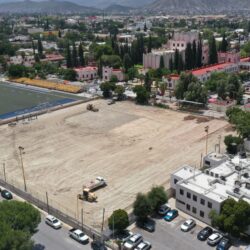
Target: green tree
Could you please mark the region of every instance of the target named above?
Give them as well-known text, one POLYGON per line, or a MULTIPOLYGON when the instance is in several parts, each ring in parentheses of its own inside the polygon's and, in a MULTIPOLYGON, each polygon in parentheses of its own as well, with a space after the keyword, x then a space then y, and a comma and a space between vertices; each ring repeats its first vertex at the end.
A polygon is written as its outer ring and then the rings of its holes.
POLYGON ((121 232, 126 229, 129 225, 129 221, 127 212, 125 210, 119 209, 120 210, 115 210, 109 218, 108 221, 109 228, 110 230, 114 230, 120 232, 121 232))
POLYGON ((115 92, 118 96, 118 100, 122 100, 124 95, 125 90, 124 86, 118 85, 117 85, 115 89, 115 92))
POLYGON ((210 39, 209 46, 209 64, 214 64, 218 63, 218 60, 217 49, 215 37, 214 36, 210 39))
POLYGON ((217 214, 216 211, 212 210, 209 215, 212 221, 212 225, 219 228, 221 230, 228 233, 234 237, 238 237, 247 230, 249 225, 250 225, 250 207, 249 203, 241 199, 238 201, 233 200, 235 199, 230 198, 223 202, 220 214, 217 214))
POLYGON ((33 243, 31 239, 32 234, 34 234, 37 228, 37 227, 41 220, 40 212, 31 205, 25 202, 13 201, 4 201, 0 203, 0 232, 1 230, 0 239, 0 249, 6 250, 13 249, 28 250, 32 250, 33 246, 33 243))
POLYGON ((70 69, 65 69, 63 72, 63 76, 64 80, 72 81, 76 81, 77 74, 75 70, 73 69, 68 68, 70 69))
POLYGON ((187 46, 185 50, 185 69, 190 70, 192 69, 193 60, 192 45, 191 43, 187 43, 187 46))
POLYGON ((223 39, 220 45, 220 51, 222 52, 226 52, 228 48, 228 43, 226 39, 225 34, 223 35, 223 39))
POLYGON ((72 56, 72 67, 78 67, 78 61, 77 52, 76 48, 75 43, 73 43, 72 56))
POLYGON ((207 94, 206 89, 200 84, 202 83, 195 81, 197 82, 191 82, 188 87, 188 89, 185 93, 184 95, 185 99, 189 101, 198 102, 206 104, 207 100, 207 94))
POLYGON ((27 69, 24 65, 19 65, 11 64, 8 68, 8 76, 13 78, 17 78, 25 76, 28 70, 27 69))
POLYGON ((243 143, 243 142, 242 138, 241 138, 237 136, 227 135, 226 137, 225 135, 224 142, 226 146, 226 149, 229 154, 237 154, 237 150, 236 146, 237 147, 243 143))
POLYGON ((125 71, 125 73, 128 73, 128 69, 132 67, 132 62, 130 57, 128 53, 127 52, 124 56, 123 60, 123 64, 125 71))
POLYGON ((146 220, 148 216, 152 213, 152 206, 151 206, 149 198, 145 195, 140 193, 138 193, 135 201, 133 205, 133 212, 136 217, 137 215, 138 220, 142 220, 140 221, 146 220))
POLYGON ((139 104, 143 104, 141 105, 148 104, 148 99, 149 101, 150 94, 146 89, 144 86, 139 86, 139 85, 135 87, 134 86, 133 92, 136 93, 136 102, 139 104))
POLYGON ((188 91, 188 88, 191 83, 195 83, 198 82, 198 79, 194 76, 191 74, 182 73, 178 82, 175 89, 175 95, 177 99, 184 99, 185 93, 186 92, 188 91))
POLYGON ((150 202, 152 209, 156 211, 158 210, 160 206, 164 204, 168 201, 167 194, 163 186, 156 186, 151 189, 148 194, 148 198, 150 202))
POLYGON ((151 53, 152 51, 152 37, 150 34, 148 44, 148 53, 151 53))
POLYGON ((71 45, 67 44, 66 53, 66 64, 67 68, 71 68, 73 66, 72 62, 72 58, 71 53, 70 46, 71 45))
POLYGON ((104 98, 108 98, 111 97, 112 93, 113 90, 114 92, 115 88, 115 83, 111 82, 105 82, 101 84, 100 87, 103 92, 103 96, 104 98))
POLYGON ((38 45, 37 43, 38 49, 38 54, 40 58, 43 58, 43 47, 42 42, 40 36, 38 39, 38 45))
POLYGON ((198 68, 202 66, 202 42, 203 41, 199 40, 197 48, 197 54, 196 63, 196 67, 198 67, 198 68))
POLYGON ((159 68, 161 69, 165 68, 165 65, 163 56, 161 54, 159 68))
POLYGON ((151 91, 152 81, 149 73, 148 72, 145 74, 144 85, 144 86, 147 92, 151 93, 151 91))
POLYGON ((84 67, 85 65, 85 61, 83 47, 81 42, 78 49, 79 64, 80 66, 84 67))
POLYGON ((138 71, 136 67, 133 67, 128 69, 128 74, 127 72, 129 80, 133 80, 135 78, 139 76, 139 75, 138 71))

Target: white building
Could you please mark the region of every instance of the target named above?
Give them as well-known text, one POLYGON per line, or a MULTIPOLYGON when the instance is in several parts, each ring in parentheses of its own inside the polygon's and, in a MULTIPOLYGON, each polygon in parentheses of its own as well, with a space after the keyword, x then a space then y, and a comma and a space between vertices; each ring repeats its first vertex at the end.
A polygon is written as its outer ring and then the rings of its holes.
POLYGON ((27 67, 30 67, 34 65, 35 64, 35 60, 33 55, 29 56, 25 56, 17 55, 19 56, 14 56, 9 58, 9 64, 23 65, 27 67))
POLYGON ((76 70, 77 76, 77 80, 90 80, 97 79, 98 77, 98 68, 96 67, 91 67, 87 66, 89 67, 82 67, 74 68, 75 72, 76 70))
POLYGON ((124 79, 124 72, 120 69, 114 69, 111 67, 103 67, 102 72, 104 82, 105 81, 110 81, 110 80, 112 76, 116 76, 118 80, 119 81, 123 81, 124 79))
POLYGON ((33 34, 40 33, 44 32, 44 28, 32 27, 33 28, 28 28, 28 34, 33 34))
POLYGON ((176 207, 188 214, 208 224, 212 224, 209 215, 210 211, 213 209, 218 213, 220 213, 223 201, 229 198, 233 198, 236 200, 242 199, 250 203, 250 159, 242 159, 237 156, 231 160, 226 160, 219 155, 218 161, 214 161, 215 155, 214 155, 209 158, 213 158, 213 164, 216 166, 207 169, 203 172, 194 168, 189 166, 185 166, 171 175, 171 188, 175 191, 176 201, 176 207), (217 163, 222 161, 218 166, 217 163))

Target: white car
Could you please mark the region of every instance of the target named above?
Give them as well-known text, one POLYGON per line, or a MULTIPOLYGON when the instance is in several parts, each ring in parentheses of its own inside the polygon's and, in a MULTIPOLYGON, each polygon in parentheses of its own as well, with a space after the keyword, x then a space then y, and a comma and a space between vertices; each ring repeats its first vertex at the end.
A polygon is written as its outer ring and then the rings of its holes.
POLYGON ((135 249, 136 250, 149 250, 151 248, 151 244, 149 242, 145 241, 141 242, 135 249))
POLYGON ((195 220, 191 219, 186 220, 181 226, 181 229, 182 231, 187 232, 196 226, 196 224, 195 220))
POLYGON ((213 246, 217 245, 223 237, 223 235, 221 233, 217 232, 213 232, 213 234, 208 237, 207 242, 208 245, 213 246))
POLYGON ((132 235, 126 242, 125 240, 124 247, 124 248, 129 250, 132 249, 133 249, 142 242, 143 238, 141 234, 134 234, 136 235, 132 235))
POLYGON ((48 215, 45 220, 46 224, 47 224, 54 228, 54 229, 58 229, 62 227, 62 225, 61 221, 58 220, 58 219, 51 215, 48 215))

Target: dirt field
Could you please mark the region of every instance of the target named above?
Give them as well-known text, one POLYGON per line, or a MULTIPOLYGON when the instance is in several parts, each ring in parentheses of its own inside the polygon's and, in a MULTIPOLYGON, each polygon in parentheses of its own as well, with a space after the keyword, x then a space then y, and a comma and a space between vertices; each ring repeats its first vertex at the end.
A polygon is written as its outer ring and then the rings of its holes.
MULTIPOLYGON (((81 192, 82 186, 97 176, 101 176, 107 179, 108 186, 95 192, 98 197, 98 203, 79 202, 78 206, 79 210, 83 207, 84 215, 84 223, 100 228, 102 209, 106 209, 105 219, 116 209, 121 208, 130 209, 137 192, 147 192, 151 186, 162 184, 168 189, 170 173, 179 168, 185 163, 199 166, 201 153, 205 153, 205 136, 204 127, 209 125, 210 129, 209 144, 209 151, 213 150, 219 136, 230 132, 226 122, 220 120, 194 119, 186 114, 157 108, 138 106, 130 102, 123 102, 108 106, 106 101, 99 100, 94 103, 101 110, 97 113, 85 111, 87 103, 44 115, 37 120, 29 124, 19 124, 13 128, 6 126, 0 126, 0 160, 6 162, 6 170, 7 180, 22 188, 23 186, 18 149, 21 144, 25 149, 25 154, 23 155, 28 191, 45 200, 45 191, 49 193, 49 201, 51 205, 58 207, 72 215, 77 216, 77 194, 81 192)), ((1 169, 0 176, 4 176, 1 169)))

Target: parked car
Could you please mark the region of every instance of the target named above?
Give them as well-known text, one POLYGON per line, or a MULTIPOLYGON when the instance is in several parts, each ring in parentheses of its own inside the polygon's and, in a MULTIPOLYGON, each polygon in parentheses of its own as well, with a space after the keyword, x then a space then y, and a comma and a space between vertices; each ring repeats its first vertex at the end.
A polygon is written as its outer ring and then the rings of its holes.
POLYGON ((58 220, 58 219, 51 215, 48 215, 45 220, 46 224, 47 224, 54 228, 54 229, 58 229, 62 227, 62 225, 61 221, 58 220))
POLYGON ((220 241, 216 248, 216 250, 228 250, 230 248, 231 244, 231 243, 230 239, 229 239, 225 237, 223 237, 220 241))
POLYGON ((116 238, 120 240, 121 242, 122 240, 122 244, 123 243, 127 240, 133 235, 134 235, 131 231, 127 230, 125 230, 121 232, 120 231, 117 235, 116 233, 116 238))
POLYGON ((213 233, 213 229, 209 227, 206 227, 204 228, 198 233, 197 238, 202 241, 208 240, 206 239, 213 233))
POLYGON ((89 237, 82 232, 81 230, 74 228, 73 228, 69 230, 69 236, 79 242, 84 244, 89 242, 89 237))
POLYGON ((164 216, 167 212, 171 210, 170 206, 168 204, 164 204, 163 206, 162 204, 158 210, 158 214, 162 216, 164 216))
POLYGON ((104 243, 100 242, 101 241, 93 240, 95 241, 91 242, 91 248, 94 250, 107 250, 107 248, 104 243))
POLYGON ((151 219, 147 219, 146 221, 142 221, 141 223, 141 221, 137 221, 137 226, 149 232, 154 232, 155 230, 155 221, 151 219))
POLYGON ((213 232, 208 238, 207 240, 207 244, 211 246, 216 246, 220 241, 223 237, 223 235, 221 233, 217 232, 213 232))
POLYGON ((196 226, 196 224, 195 220, 191 219, 186 220, 181 226, 181 230, 184 232, 187 232, 196 226))
POLYGON ((151 248, 151 244, 149 242, 145 241, 141 242, 135 249, 136 250, 147 250, 151 248))
POLYGON ((140 244, 143 240, 143 238, 141 234, 136 234, 132 235, 126 242, 125 240, 124 247, 124 248, 130 250, 128 249, 133 249, 140 244))
POLYGON ((5 190, 5 189, 1 191, 1 196, 6 199, 9 200, 13 199, 12 193, 7 190, 5 190))
POLYGON ((169 211, 168 211, 164 217, 164 220, 169 221, 171 221, 178 216, 178 210, 174 209, 169 211))

